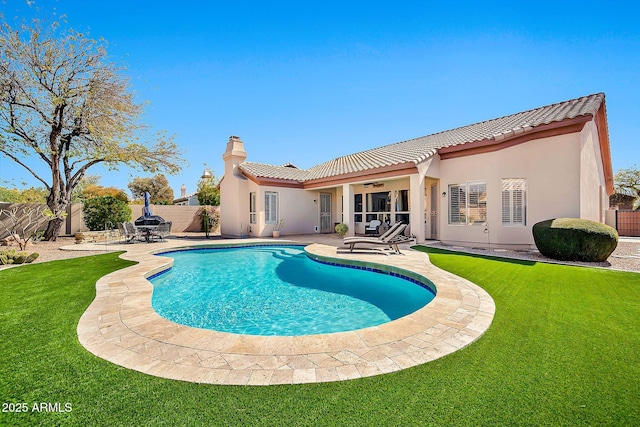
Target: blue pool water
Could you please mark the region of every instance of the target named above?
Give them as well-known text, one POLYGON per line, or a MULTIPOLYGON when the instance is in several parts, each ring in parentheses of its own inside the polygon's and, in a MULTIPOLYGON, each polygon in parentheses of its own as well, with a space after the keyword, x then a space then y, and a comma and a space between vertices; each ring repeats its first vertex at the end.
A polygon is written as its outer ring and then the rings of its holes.
POLYGON ((192 250, 173 252, 164 255, 175 259, 173 268, 150 279, 154 287, 152 305, 161 316, 183 325, 239 334, 293 336, 348 331, 382 324, 416 311, 432 300, 435 294, 430 289, 402 278, 374 272, 325 264, 309 259, 301 246, 254 247, 192 250))

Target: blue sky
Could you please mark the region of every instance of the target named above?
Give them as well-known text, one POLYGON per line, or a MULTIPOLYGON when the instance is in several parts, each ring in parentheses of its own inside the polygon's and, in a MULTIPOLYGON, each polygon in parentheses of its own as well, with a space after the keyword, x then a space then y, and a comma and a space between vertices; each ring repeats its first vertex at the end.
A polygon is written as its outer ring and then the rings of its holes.
MULTIPOLYGON (((299 2, 112 0, 108 2, 35 0, 29 7, 24 0, 0 0, 0 8, 7 19, 66 14, 70 27, 107 39, 112 60, 125 66, 138 101, 150 101, 143 120, 155 128, 174 133, 189 165, 177 176, 166 175, 177 197, 183 182, 192 193, 206 163, 219 178, 223 172, 222 152, 230 135, 241 136, 251 161, 274 164, 293 163, 304 169, 331 158, 598 92, 605 92, 614 171, 640 164, 640 24, 640 4, 634 1, 524 2, 335 1, 299 2)), ((125 168, 116 173, 92 167, 89 173, 102 175, 101 184, 126 189, 127 183, 143 173, 125 168)), ((21 179, 36 187, 39 183, 6 158, 0 157, 1 179, 21 179)))

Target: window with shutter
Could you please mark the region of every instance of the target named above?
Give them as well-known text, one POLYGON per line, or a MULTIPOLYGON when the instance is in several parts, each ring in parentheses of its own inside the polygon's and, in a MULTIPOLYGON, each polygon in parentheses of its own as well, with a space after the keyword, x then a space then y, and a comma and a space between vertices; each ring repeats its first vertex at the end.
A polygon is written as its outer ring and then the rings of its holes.
POLYGON ((250 195, 249 207, 250 219, 250 223, 252 224, 256 224, 257 220, 256 213, 256 192, 251 192, 250 195))
POLYGON ((475 182, 468 184, 468 193, 467 204, 468 210, 467 212, 469 224, 483 224, 487 222, 486 187, 486 182, 475 182))
POLYGON ((265 192, 265 224, 274 224, 278 222, 278 192, 265 192))
POLYGON ((487 219, 487 200, 486 182, 481 182, 470 182, 463 184, 457 184, 449 185, 449 224, 470 225, 480 225, 486 223, 487 219))
POLYGON ((509 226, 522 226, 526 225, 526 179, 502 179, 502 224, 509 226))
POLYGON ((449 224, 466 224, 466 218, 465 214, 466 208, 466 193, 465 189, 466 185, 459 185, 449 185, 449 224))

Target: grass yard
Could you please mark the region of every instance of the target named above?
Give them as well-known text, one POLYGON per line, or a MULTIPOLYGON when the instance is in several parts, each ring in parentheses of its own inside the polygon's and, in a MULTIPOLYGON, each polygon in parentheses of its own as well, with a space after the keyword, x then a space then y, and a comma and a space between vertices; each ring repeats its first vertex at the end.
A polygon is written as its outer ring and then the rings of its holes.
POLYGON ((75 329, 79 318, 94 297, 97 278, 131 264, 111 254, 38 264, 0 271, 0 400, 3 404, 0 425, 265 425, 333 425, 340 426, 373 425, 395 426, 424 425, 494 426, 499 425, 640 426, 640 274, 460 255, 436 249, 420 248, 429 253, 434 264, 477 283, 491 294, 497 305, 494 323, 482 338, 465 349, 431 363, 387 375, 335 383, 264 387, 240 387, 203 385, 160 379, 124 369, 93 356, 78 343, 75 329), (34 402, 71 403, 71 412, 57 413, 32 411, 34 402), (26 413, 4 412, 23 402, 29 408, 26 413))

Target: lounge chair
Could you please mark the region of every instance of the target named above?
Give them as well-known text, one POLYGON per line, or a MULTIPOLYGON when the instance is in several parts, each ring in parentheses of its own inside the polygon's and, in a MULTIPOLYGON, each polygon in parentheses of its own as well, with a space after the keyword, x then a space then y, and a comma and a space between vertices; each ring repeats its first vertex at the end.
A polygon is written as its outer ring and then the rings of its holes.
MULTIPOLYGON (((390 226, 389 230, 388 228, 384 233, 377 237, 378 239, 382 239, 394 233, 397 228, 405 224, 401 221, 399 221, 390 226)), ((348 236, 350 237, 345 237, 344 240, 345 244, 350 241, 353 240, 359 240, 363 238, 362 236, 348 236)))
POLYGON ((398 247, 399 244, 413 241, 413 238, 406 236, 402 234, 408 226, 408 224, 402 224, 402 223, 390 233, 383 237, 374 238, 370 237, 351 237, 344 240, 344 245, 349 246, 350 252, 352 252, 356 244, 368 244, 388 246, 390 250, 397 254, 401 254, 401 253, 398 247))
POLYGON ((380 225, 381 227, 382 223, 380 220, 373 220, 366 226, 365 231, 365 235, 379 235, 380 225))

